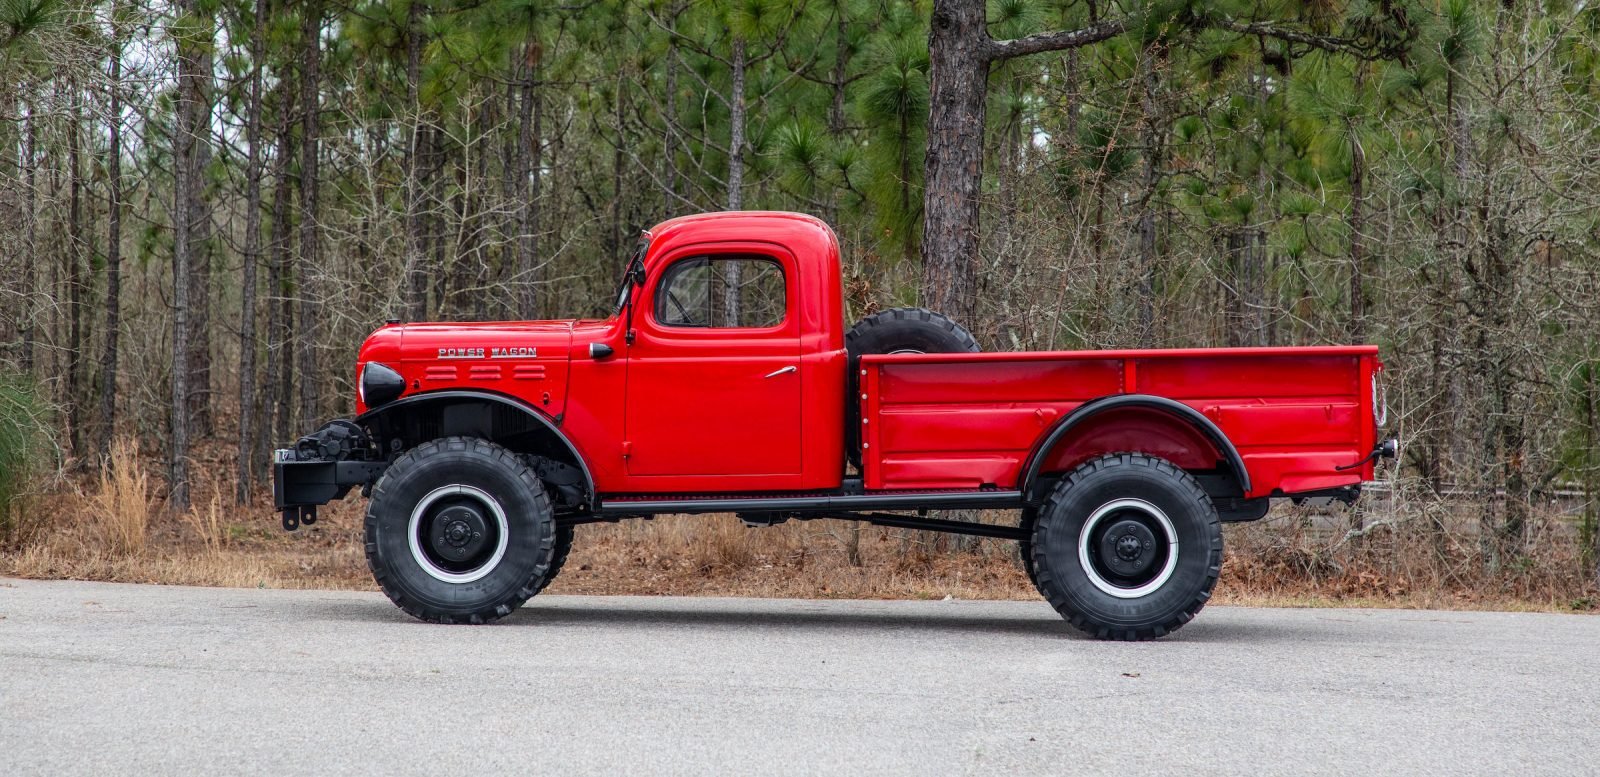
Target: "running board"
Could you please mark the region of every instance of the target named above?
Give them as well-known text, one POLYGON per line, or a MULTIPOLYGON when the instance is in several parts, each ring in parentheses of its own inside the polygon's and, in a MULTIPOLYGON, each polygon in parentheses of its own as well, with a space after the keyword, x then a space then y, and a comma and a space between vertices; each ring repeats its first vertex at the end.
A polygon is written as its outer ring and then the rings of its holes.
POLYGON ((1021 491, 975 491, 952 493, 909 493, 775 497, 737 497, 704 499, 602 500, 594 513, 595 519, 604 520, 616 517, 668 514, 742 513, 780 512, 793 513, 877 510, 988 509, 1016 509, 1022 506, 1021 491))

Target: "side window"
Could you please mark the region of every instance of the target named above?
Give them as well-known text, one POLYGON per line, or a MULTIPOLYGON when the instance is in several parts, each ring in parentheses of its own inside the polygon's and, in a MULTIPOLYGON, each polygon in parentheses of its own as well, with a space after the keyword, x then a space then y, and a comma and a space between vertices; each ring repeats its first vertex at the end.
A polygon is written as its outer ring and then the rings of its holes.
POLYGON ((695 257, 678 261, 668 268, 658 285, 655 297, 655 319, 664 326, 714 328, 766 328, 783 324, 787 307, 783 269, 777 262, 765 257, 749 255, 695 257))

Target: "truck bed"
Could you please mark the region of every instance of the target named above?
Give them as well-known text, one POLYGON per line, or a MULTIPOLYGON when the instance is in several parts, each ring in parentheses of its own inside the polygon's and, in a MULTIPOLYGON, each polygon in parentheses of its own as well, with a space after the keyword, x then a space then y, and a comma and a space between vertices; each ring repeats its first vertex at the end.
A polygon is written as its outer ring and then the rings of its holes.
MULTIPOLYGON (((1248 497, 1311 493, 1360 483, 1373 475, 1371 464, 1340 470, 1362 460, 1375 445, 1376 346, 1224 349, 869 355, 860 360, 863 481, 867 490, 1015 488, 1033 456, 1043 457, 1039 472, 1064 472, 1092 454, 1076 449, 1043 451, 1040 446, 1053 427, 1086 402, 1113 395, 1136 394, 1167 398, 1189 406, 1213 422, 1236 448, 1249 474, 1248 497)), ((1217 450, 1180 434, 1161 434, 1152 428, 1133 432, 1124 416, 1121 432, 1108 431, 1101 441, 1116 446, 1116 434, 1127 434, 1129 449, 1159 455, 1192 470, 1218 469, 1217 450)))

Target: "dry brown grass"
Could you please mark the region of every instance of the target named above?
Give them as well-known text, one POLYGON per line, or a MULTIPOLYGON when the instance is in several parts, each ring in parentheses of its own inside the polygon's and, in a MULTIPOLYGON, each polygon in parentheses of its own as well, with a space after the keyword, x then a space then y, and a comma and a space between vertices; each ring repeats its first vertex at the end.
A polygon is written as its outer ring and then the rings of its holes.
POLYGON ((1584 558, 1575 524, 1555 512, 1534 514, 1523 540, 1513 547, 1500 549, 1497 562, 1487 561, 1476 521, 1481 504, 1439 502, 1396 506, 1371 516, 1358 537, 1345 526, 1331 531, 1319 526, 1320 512, 1304 508, 1282 508, 1261 522, 1231 527, 1227 533, 1228 555, 1223 571, 1227 589, 1262 602, 1387 602, 1394 606, 1441 608, 1592 610, 1600 603, 1595 562, 1584 558))
POLYGON ((758 596, 805 598, 920 598, 1005 599, 1038 597, 1016 563, 1014 544, 985 540, 962 552, 945 551, 946 538, 864 526, 860 532, 860 566, 851 564, 848 550, 852 524, 833 521, 793 522, 770 528, 747 528, 731 516, 668 516, 654 520, 580 526, 570 562, 551 590, 564 593, 758 596))
MULTIPOLYGON (((954 538, 832 521, 793 522, 770 528, 747 528, 730 516, 674 516, 654 520, 579 526, 571 559, 551 593, 842 598, 1038 599, 1018 565, 1014 543, 986 539, 963 545, 954 538)), ((1581 558, 1573 525, 1553 515, 1537 516, 1526 544, 1497 569, 1488 569, 1478 551, 1472 507, 1387 505, 1369 512, 1367 533, 1346 539, 1344 511, 1281 507, 1263 522, 1226 527, 1227 554, 1214 602, 1277 606, 1366 606, 1486 609, 1592 610, 1599 601, 1594 569, 1581 558)), ((282 532, 264 494, 248 506, 233 506, 226 450, 200 451, 195 510, 175 516, 153 499, 150 467, 123 444, 113 456, 111 469, 44 500, 55 507, 43 532, 16 551, 0 553, 0 575, 239 587, 372 589, 361 547, 362 500, 352 499, 326 507, 318 524, 291 535, 282 532)), ((984 518, 1001 522, 1011 517, 997 512, 984 518)))
POLYGON ((100 527, 99 535, 110 552, 135 557, 143 554, 152 515, 156 512, 150 485, 150 477, 138 455, 137 445, 130 439, 122 438, 115 441, 107 461, 98 474, 97 488, 88 495, 93 521, 100 527))

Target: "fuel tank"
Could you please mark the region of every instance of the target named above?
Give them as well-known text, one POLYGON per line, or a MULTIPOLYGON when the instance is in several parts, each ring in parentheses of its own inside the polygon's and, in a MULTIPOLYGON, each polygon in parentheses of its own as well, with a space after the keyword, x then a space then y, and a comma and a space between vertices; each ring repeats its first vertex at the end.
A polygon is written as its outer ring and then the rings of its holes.
MULTIPOLYGON (((406 385, 401 397, 442 390, 473 390, 486 391, 513 397, 549 415, 558 416, 564 413, 573 321, 536 321, 530 322, 445 323, 390 324, 372 333, 362 346, 358 357, 356 380, 359 387, 367 363, 378 362, 399 373, 406 385)), ((358 395, 357 413, 368 410, 364 397, 358 395)))

